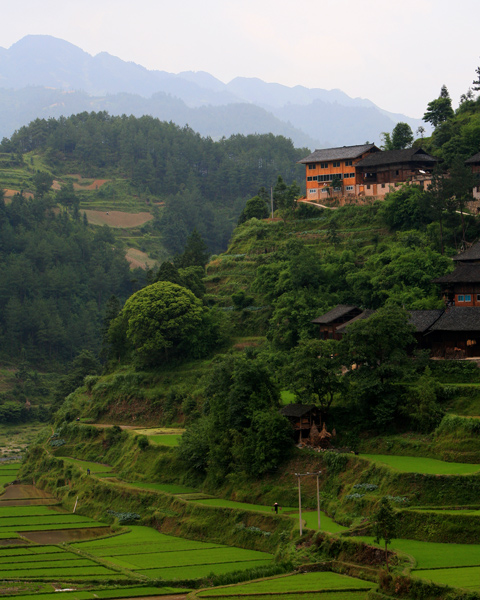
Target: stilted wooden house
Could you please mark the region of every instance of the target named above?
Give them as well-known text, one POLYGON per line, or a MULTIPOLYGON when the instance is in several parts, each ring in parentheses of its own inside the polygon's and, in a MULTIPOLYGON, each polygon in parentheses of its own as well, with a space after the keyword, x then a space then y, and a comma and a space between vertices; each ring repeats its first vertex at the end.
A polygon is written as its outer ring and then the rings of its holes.
POLYGON ((312 427, 314 426, 318 428, 322 422, 320 410, 314 405, 305 405, 297 403, 293 403, 282 407, 279 412, 290 421, 295 433, 295 440, 297 443, 303 439, 309 437, 312 427))
POLYGON ((342 339, 337 333, 338 327, 350 321, 362 313, 361 309, 355 306, 343 305, 337 305, 336 307, 324 314, 312 320, 311 323, 319 325, 320 335, 320 339, 342 339))

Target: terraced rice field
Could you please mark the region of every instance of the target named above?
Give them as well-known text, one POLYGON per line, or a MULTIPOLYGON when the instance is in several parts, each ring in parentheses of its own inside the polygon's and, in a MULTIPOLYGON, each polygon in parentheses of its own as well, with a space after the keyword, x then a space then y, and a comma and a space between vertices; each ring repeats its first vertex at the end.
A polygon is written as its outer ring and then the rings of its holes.
POLYGON ((418 570, 412 571, 412 575, 424 579, 440 584, 477 591, 480 586, 480 570, 477 565, 476 567, 467 567, 425 570, 418 570))
MULTIPOLYGON (((244 594, 237 596, 233 595, 219 596, 215 596, 216 600, 220 600, 224 598, 230 600, 311 600, 310 592, 301 592, 297 593, 293 592, 281 592, 283 593, 264 594, 256 594, 252 595, 248 594, 244 594)), ((319 592, 321 600, 365 600, 367 590, 361 591, 354 591, 332 590, 327 591, 323 590, 319 592)))
POLYGON ((192 488, 178 484, 160 484, 152 483, 136 482, 132 482, 127 485, 134 487, 142 489, 158 491, 176 495, 177 494, 195 494, 199 492, 193 488, 192 488))
POLYGON ((106 473, 110 473, 113 471, 111 466, 93 462, 76 459, 68 457, 58 457, 66 463, 75 465, 85 471, 89 469, 92 474, 106 473))
MULTIPOLYGON (((244 503, 215 498, 202 499, 200 498, 191 501, 201 504, 220 507, 241 509, 242 510, 254 510, 264 512, 274 512, 272 506, 244 503)), ((329 517, 325 513, 321 512, 321 530, 331 533, 339 533, 348 529, 336 523, 329 517)), ((316 511, 302 511, 302 520, 307 528, 318 530, 318 515, 316 511)), ((279 513, 293 518, 299 520, 298 508, 287 507, 283 507, 279 513)))
POLYGON ((331 572, 315 572, 285 576, 233 586, 204 590, 197 593, 198 597, 230 597, 239 595, 258 596, 266 595, 270 598, 272 594, 289 594, 287 598, 291 598, 290 593, 299 592, 318 592, 344 590, 354 591, 367 590, 376 587, 374 583, 331 572))
POLYGON ((213 573, 218 574, 264 566, 272 563, 272 556, 267 553, 179 538, 162 534, 153 529, 133 525, 131 532, 106 539, 81 543, 72 545, 77 549, 92 556, 101 558, 111 564, 150 578, 161 578, 167 580, 200 578, 213 573))
POLYGON ((387 455, 362 454, 361 458, 367 459, 390 467, 401 472, 429 474, 446 475, 465 475, 480 472, 480 464, 452 463, 428 458, 418 457, 387 455))
MULTIPOLYGON (((154 597, 159 596, 186 593, 191 590, 185 589, 166 587, 156 587, 146 586, 144 587, 128 587, 109 589, 98 589, 48 593, 41 593, 41 600, 94 600, 98 599, 105 600, 154 597)), ((15 595, 15 600, 39 600, 38 594, 23 594, 21 595, 15 595)))
POLYGON ((180 440, 182 436, 178 434, 162 434, 160 435, 153 435, 148 438, 150 442, 159 445, 171 446, 172 447, 178 446, 180 440))
POLYGON ((68 579, 83 580, 91 578, 116 578, 118 574, 115 569, 108 568, 82 556, 67 551, 55 546, 33 546, 18 548, 0 548, 0 570, 4 579, 42 579, 49 580, 68 579))

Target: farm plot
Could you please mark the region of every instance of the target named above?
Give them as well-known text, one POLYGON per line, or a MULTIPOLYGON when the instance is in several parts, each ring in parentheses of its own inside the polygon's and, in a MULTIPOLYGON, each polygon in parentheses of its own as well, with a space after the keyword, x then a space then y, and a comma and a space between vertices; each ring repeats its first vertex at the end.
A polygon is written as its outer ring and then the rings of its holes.
POLYGON ((374 583, 331 572, 315 572, 313 573, 297 574, 268 579, 234 586, 204 590, 197 593, 198 597, 229 597, 239 595, 250 595, 254 596, 266 594, 270 597, 271 594, 288 594, 298 592, 317 592, 341 590, 350 591, 368 590, 374 587, 374 583))
POLYGON ((361 458, 367 459, 382 464, 387 465, 396 470, 403 472, 442 475, 464 475, 480 472, 480 464, 454 463, 446 462, 435 459, 419 457, 387 455, 361 454, 361 458))
POLYGON ((197 490, 178 484, 159 484, 153 483, 133 482, 129 482, 128 485, 133 487, 150 490, 159 491, 175 495, 178 494, 196 494, 197 490))
POLYGON ((462 588, 469 590, 477 590, 480 586, 480 570, 476 567, 462 567, 458 568, 433 569, 427 570, 413 570, 411 574, 422 579, 426 579, 437 584, 446 585, 453 587, 462 588))
POLYGON ((177 434, 163 434, 159 435, 153 435, 148 438, 150 442, 156 445, 161 445, 174 447, 178 445, 182 436, 177 434))
MULTIPOLYGON (((404 539, 394 539, 388 549, 405 554, 414 558, 416 563, 416 568, 427 569, 449 567, 456 568, 461 567, 480 566, 480 545, 469 544, 439 543, 427 542, 404 539)), ((373 537, 362 537, 356 539, 359 539, 374 546, 373 537)))
POLYGON ((103 473, 112 473, 112 466, 108 465, 92 462, 76 459, 69 457, 57 457, 67 463, 75 465, 85 471, 89 469, 92 474, 103 473))
POLYGON ((0 548, 0 567, 2 578, 23 579, 41 578, 49 580, 61 578, 85 579, 91 577, 115 577, 118 573, 112 569, 99 564, 92 560, 53 546, 38 546, 36 547, 10 548, 0 548))
MULTIPOLYGON (((368 590, 356 591, 332 590, 327 591, 321 590, 321 600, 365 600, 366 594, 368 590)), ((268 595, 268 600, 306 600, 306 598, 310 598, 309 593, 301 592, 297 593, 293 592, 286 592, 284 593, 273 593, 268 595)), ((233 595, 219 596, 214 596, 218 600, 224 599, 233 600, 261 600, 266 598, 266 596, 261 594, 255 595, 245 595, 243 594, 238 596, 233 595)))
MULTIPOLYGON (((273 512, 272 506, 245 503, 215 498, 199 498, 190 500, 192 502, 212 506, 241 509, 242 510, 253 510, 265 512, 273 512)), ((338 533, 348 529, 336 523, 329 517, 325 513, 321 512, 321 529, 330 533, 338 533)), ((307 528, 318 530, 318 516, 316 511, 302 511, 302 518, 307 528)), ((284 507, 278 513, 299 520, 298 508, 284 507)))
MULTIPOLYGON (((188 593, 190 589, 185 589, 166 587, 128 587, 109 589, 97 589, 87 590, 67 591, 41 594, 41 600, 95 600, 97 599, 106 600, 155 597, 165 595, 188 593)), ((38 594, 23 594, 21 595, 15 595, 15 600, 38 600, 38 594)))
POLYGON ((155 530, 139 526, 133 526, 131 532, 111 538, 77 544, 73 546, 90 555, 99 557, 118 567, 125 568, 150 578, 177 579, 191 579, 200 578, 212 573, 218 574, 233 571, 253 568, 270 564, 273 557, 267 553, 189 540, 161 534, 155 530))

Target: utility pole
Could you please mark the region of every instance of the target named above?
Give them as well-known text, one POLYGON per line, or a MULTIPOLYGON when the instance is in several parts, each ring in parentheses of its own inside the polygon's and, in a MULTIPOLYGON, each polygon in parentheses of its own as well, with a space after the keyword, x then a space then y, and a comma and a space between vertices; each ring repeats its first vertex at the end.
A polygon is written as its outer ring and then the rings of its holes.
POLYGON ((308 472, 303 474, 299 473, 295 473, 295 475, 298 479, 299 508, 299 528, 300 536, 302 536, 303 532, 302 516, 301 511, 301 477, 315 475, 317 479, 317 502, 318 524, 318 529, 320 530, 321 521, 320 504, 319 479, 320 474, 321 475, 322 471, 316 472, 308 472))

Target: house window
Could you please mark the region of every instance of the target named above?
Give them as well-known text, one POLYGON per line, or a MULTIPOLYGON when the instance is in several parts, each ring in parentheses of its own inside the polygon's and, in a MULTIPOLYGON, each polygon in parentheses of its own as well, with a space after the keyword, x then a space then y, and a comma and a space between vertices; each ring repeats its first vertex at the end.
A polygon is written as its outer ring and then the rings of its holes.
POLYGON ((316 164, 315 163, 311 164, 313 163, 309 164, 308 165, 308 169, 312 170, 316 168, 316 164))
POLYGON ((480 302, 480 294, 477 294, 476 297, 477 302, 480 302))
POLYGON ((345 166, 352 166, 353 162, 352 164, 352 160, 346 160, 345 162, 345 166))
POLYGON ((469 294, 467 295, 465 295, 465 302, 471 302, 471 295, 469 294))
POLYGON ((336 168, 334 167, 340 167, 340 161, 333 161, 332 166, 332 167, 336 168))
POLYGON ((381 185, 382 188, 385 188, 385 184, 383 182, 381 185))
POLYGON ((464 302, 464 295, 458 295, 458 302, 464 302))
POLYGON ((353 191, 354 187, 355 186, 349 185, 348 185, 345 187, 346 191, 353 191))
POLYGON ((322 162, 321 164, 320 162, 320 166, 323 170, 324 169, 328 168, 328 162, 322 162))
POLYGON ((370 184, 367 184, 366 188, 367 186, 367 190, 370 190, 371 186, 370 184))
POLYGON ((396 170, 396 173, 395 173, 397 177, 399 174, 399 170, 396 170))
POLYGON ((309 176, 311 177, 307 177, 307 182, 310 181, 314 180, 313 179, 313 177, 309 176))
POLYGON ((317 191, 317 189, 315 188, 313 188, 309 190, 309 192, 310 194, 318 192, 317 191))

